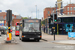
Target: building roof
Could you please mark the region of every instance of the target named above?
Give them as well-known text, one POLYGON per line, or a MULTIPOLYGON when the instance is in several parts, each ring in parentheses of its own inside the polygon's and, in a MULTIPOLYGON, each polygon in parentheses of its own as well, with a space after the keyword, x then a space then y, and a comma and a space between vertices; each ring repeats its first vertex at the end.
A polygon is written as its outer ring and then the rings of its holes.
POLYGON ((6 15, 6 12, 0 12, 0 16, 2 16, 6 15))
POLYGON ((75 4, 68 4, 64 7, 69 6, 75 6, 75 4))
POLYGON ((46 7, 45 9, 55 8, 57 7, 46 7))
POLYGON ((75 15, 58 15, 59 18, 70 17, 75 17, 75 15))
POLYGON ((20 15, 16 15, 16 19, 21 19, 22 17, 20 15))

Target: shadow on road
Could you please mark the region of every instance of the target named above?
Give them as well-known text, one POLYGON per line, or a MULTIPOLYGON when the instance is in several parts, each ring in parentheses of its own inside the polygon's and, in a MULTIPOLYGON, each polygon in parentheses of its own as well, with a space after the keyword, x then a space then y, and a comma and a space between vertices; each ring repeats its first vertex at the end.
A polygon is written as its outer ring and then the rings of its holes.
POLYGON ((25 40, 23 41, 21 42, 40 42, 42 41, 30 40, 25 40))

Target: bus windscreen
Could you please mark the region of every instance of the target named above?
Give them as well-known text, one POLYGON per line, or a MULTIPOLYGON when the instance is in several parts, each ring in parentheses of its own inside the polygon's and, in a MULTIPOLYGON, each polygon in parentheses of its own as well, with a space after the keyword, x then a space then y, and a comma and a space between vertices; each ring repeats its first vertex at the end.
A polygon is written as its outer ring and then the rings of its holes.
POLYGON ((24 26, 23 31, 26 32, 40 32, 39 25, 39 23, 28 23, 30 22, 24 24, 24 26))

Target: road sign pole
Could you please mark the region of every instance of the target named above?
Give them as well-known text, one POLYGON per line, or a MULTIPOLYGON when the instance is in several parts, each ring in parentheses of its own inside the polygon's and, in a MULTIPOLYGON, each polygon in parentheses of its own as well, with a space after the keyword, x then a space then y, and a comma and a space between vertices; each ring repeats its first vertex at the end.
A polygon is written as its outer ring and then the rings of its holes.
MULTIPOLYGON (((54 41, 55 39, 55 27, 52 27, 53 32, 54 36, 54 41)), ((55 24, 54 23, 54 25, 55 25, 55 24)))
MULTIPOLYGON (((10 27, 10 21, 8 21, 8 28, 10 27)), ((9 34, 10 33, 10 29, 7 30, 9 30, 9 34)))
POLYGON ((6 13, 7 17, 6 15, 6 20, 8 24, 8 28, 7 37, 6 43, 11 43, 12 35, 10 31, 10 23, 12 20, 12 10, 7 10, 7 15, 6 13))
POLYGON ((53 24, 54 22, 54 11, 53 13, 53 24))
POLYGON ((54 41, 55 39, 55 32, 54 34, 54 41))

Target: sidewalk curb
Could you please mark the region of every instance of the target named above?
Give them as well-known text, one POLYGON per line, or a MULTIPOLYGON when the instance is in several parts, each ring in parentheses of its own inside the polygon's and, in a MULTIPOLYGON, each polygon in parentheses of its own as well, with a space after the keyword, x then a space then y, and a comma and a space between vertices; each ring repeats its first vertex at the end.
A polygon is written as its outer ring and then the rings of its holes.
POLYGON ((45 39, 44 39, 40 39, 44 41, 49 41, 45 39))
POLYGON ((75 43, 70 43, 72 42, 68 43, 65 41, 66 42, 62 41, 51 41, 52 43, 59 44, 70 45, 75 45, 75 43))

